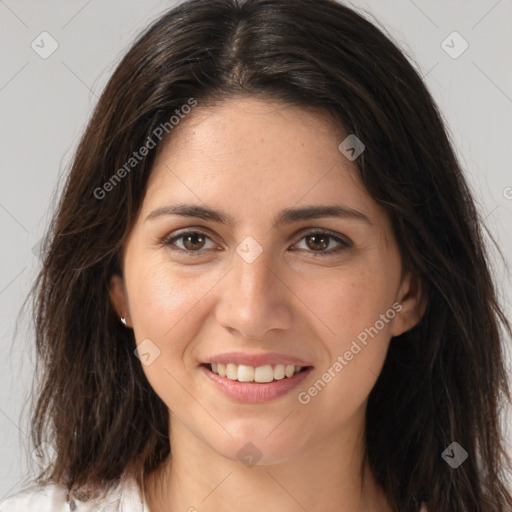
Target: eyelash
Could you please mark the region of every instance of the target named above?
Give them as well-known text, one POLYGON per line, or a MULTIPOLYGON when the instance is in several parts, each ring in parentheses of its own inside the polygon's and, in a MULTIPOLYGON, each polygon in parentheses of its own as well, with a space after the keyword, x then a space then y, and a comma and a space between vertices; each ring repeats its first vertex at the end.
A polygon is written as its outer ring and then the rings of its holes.
MULTIPOLYGON (((327 231, 321 230, 315 230, 305 234, 300 238, 299 242, 308 236, 321 235, 329 237, 329 241, 334 240, 340 244, 337 248, 328 250, 318 251, 306 251, 312 253, 313 257, 323 257, 336 255, 345 249, 351 247, 350 243, 338 237, 327 231)), ((188 235, 193 234, 199 234, 210 240, 212 239, 205 233, 195 230, 187 230, 164 240, 163 243, 168 246, 174 251, 181 252, 193 257, 202 255, 205 249, 202 249, 195 251, 173 247, 173 243, 178 240, 183 238, 188 235)))

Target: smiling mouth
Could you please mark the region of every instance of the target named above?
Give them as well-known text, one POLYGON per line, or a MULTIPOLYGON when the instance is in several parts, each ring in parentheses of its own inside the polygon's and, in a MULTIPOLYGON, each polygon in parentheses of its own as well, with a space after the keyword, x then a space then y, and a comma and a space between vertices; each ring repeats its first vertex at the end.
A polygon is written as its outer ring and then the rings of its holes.
POLYGON ((273 365, 265 365, 256 367, 247 365, 230 363, 208 363, 202 365, 213 373, 221 377, 234 381, 249 383, 258 383, 263 384, 290 378, 297 374, 313 368, 309 366, 299 366, 279 364, 273 365))

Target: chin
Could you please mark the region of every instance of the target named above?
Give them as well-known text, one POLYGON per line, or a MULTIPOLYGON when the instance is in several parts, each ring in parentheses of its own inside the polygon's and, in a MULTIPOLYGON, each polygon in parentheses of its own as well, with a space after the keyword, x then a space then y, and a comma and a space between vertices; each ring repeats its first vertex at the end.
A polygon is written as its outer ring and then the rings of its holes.
POLYGON ((274 420, 260 423, 256 429, 254 420, 247 420, 246 425, 238 423, 236 431, 228 428, 233 437, 226 435, 219 438, 209 440, 207 435, 205 440, 215 452, 227 459, 240 462, 248 467, 277 464, 298 456, 306 443, 303 435, 299 436, 291 435, 288 429, 280 432, 275 428, 282 419, 278 421, 274 420))

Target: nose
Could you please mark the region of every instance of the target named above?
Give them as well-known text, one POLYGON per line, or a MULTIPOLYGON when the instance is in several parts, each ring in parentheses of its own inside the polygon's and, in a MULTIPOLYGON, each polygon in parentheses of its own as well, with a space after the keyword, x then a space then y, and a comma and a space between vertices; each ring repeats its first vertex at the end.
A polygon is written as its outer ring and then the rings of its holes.
POLYGON ((223 281, 219 290, 220 294, 220 299, 217 305, 216 316, 217 322, 233 334, 251 340, 262 340, 268 331, 277 330, 285 331, 291 327, 293 292, 283 275, 279 275, 279 265, 271 260, 269 252, 264 250, 254 261, 248 262, 238 255, 234 253, 232 269, 223 281))

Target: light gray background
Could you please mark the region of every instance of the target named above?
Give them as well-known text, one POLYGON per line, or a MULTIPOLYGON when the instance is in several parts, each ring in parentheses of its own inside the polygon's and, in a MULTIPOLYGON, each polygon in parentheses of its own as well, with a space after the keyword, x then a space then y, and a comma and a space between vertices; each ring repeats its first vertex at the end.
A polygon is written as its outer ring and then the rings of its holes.
MULTIPOLYGON (((18 334, 14 337, 16 318, 40 263, 33 248, 41 238, 48 218, 48 210, 54 204, 53 191, 60 186, 81 133, 96 101, 116 63, 140 30, 175 2, 159 0, 141 1, 60 0, 0 0, 1 67, 0 76, 1 131, 0 246, 0 500, 19 489, 31 463, 28 440, 28 412, 34 356, 27 315, 20 317, 18 334), (30 46, 42 31, 48 31, 60 46, 48 59, 42 59, 30 46)), ((464 0, 445 2, 430 0, 356 0, 350 4, 372 16, 416 62, 445 118, 488 227, 500 244, 505 257, 510 261, 512 253, 512 174, 510 170, 512 138, 512 0, 464 0), (446 53, 440 43, 455 30, 469 43, 468 49, 455 60, 446 53)), ((507 314, 511 312, 511 283, 502 263, 496 258, 495 265, 507 314)), ((460 41, 448 38, 447 43, 455 51, 460 48, 460 41)))

